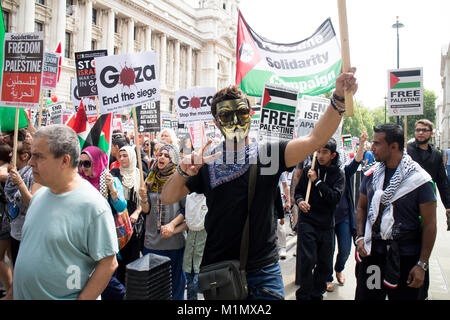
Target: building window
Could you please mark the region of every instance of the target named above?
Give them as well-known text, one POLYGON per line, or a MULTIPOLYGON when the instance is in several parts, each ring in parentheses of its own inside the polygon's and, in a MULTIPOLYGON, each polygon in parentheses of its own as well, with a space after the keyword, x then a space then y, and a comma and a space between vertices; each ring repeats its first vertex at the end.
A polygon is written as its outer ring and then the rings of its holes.
POLYGON ((3 11, 3 18, 5 30, 5 32, 9 32, 9 12, 7 11, 3 11))
POLYGON ((114 20, 114 32, 117 33, 118 33, 118 20, 116 17, 114 20))
POLYGON ((70 50, 71 46, 71 33, 67 32, 65 34, 65 44, 64 57, 69 59, 71 58, 71 54, 70 50))
POLYGON ((134 40, 137 40, 137 27, 134 27, 134 40))
POLYGON ((97 48, 97 42, 94 40, 92 40, 91 43, 91 50, 96 50, 97 48))
POLYGON ((93 25, 97 25, 97 9, 93 8, 92 11, 92 23, 93 25))
POLYGON ((118 47, 114 47, 114 55, 116 55, 120 52, 118 52, 118 47))
POLYGON ((66 0, 66 15, 67 15, 71 16, 73 13, 73 0, 66 0))
POLYGON ((174 100, 173 98, 169 98, 169 108, 170 112, 174 112, 173 107, 174 109, 174 100))
POLYGON ((42 4, 40 5, 45 5, 45 0, 35 0, 35 3, 42 4))
POLYGON ((223 5, 223 9, 226 10, 226 3, 224 1, 223 5))
POLYGON ((43 31, 43 23, 42 23, 35 21, 35 32, 39 32, 43 31))

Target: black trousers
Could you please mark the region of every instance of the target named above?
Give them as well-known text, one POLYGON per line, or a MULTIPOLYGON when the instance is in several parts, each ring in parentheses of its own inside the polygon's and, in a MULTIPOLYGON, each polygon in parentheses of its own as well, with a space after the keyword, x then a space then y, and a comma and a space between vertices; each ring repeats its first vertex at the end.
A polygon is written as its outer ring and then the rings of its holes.
POLYGON ((356 267, 357 284, 355 296, 355 300, 385 300, 387 296, 389 300, 418 300, 420 295, 420 288, 411 288, 406 285, 410 270, 416 265, 420 255, 408 256, 400 256, 400 278, 398 282, 398 287, 394 289, 390 288, 383 284, 384 276, 384 267, 386 260, 386 255, 372 252, 370 256, 362 258, 362 262, 358 263, 356 267))
POLYGON ((19 250, 19 248, 21 241, 19 241, 15 239, 12 237, 10 237, 11 247, 11 251, 12 263, 14 267, 18 254, 19 250))
POLYGON ((298 225, 297 248, 298 246, 297 264, 299 264, 300 276, 298 280, 300 287, 296 292, 296 296, 297 300, 321 300, 326 290, 326 283, 330 273, 332 273, 333 258, 332 254, 334 245, 334 228, 326 229, 319 228, 307 223, 300 222, 298 225))

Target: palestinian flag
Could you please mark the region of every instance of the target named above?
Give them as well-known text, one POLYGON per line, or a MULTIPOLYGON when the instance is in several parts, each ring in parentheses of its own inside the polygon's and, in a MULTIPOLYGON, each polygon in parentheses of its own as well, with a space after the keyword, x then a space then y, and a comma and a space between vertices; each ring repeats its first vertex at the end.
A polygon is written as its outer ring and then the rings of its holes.
POLYGON ((71 117, 66 124, 66 125, 70 127, 75 131, 78 136, 80 143, 80 147, 82 151, 83 148, 86 140, 89 134, 90 128, 88 121, 88 120, 85 109, 82 102, 80 102, 80 105, 76 114, 71 117))
POLYGON ((285 44, 265 39, 256 33, 247 23, 239 11, 238 19, 236 53, 236 83, 247 95, 261 97, 261 93, 265 83, 276 84, 296 89, 300 95, 304 94, 313 96, 328 92, 334 88, 336 79, 340 72, 341 64, 341 54, 338 40, 330 19, 325 20, 312 36, 298 42, 285 44))
POLYGON ((416 88, 420 88, 422 79, 421 69, 415 69, 417 70, 397 71, 391 71, 389 75, 390 89, 401 89, 416 88))
POLYGON ((284 91, 282 88, 271 85, 266 85, 264 89, 262 105, 263 108, 268 109, 287 112, 295 114, 297 105, 297 99, 298 95, 296 91, 288 90, 290 88, 284 88, 284 91))
POLYGON ((101 115, 90 130, 89 134, 87 136, 84 144, 83 149, 89 146, 96 146, 104 151, 109 157, 110 153, 111 146, 112 124, 112 113, 110 113, 101 115))

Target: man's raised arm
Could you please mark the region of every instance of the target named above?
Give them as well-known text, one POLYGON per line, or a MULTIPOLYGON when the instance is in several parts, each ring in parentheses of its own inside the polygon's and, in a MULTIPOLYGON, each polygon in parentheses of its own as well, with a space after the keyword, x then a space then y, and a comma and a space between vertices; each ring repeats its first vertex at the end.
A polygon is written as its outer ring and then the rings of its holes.
MULTIPOLYGON (((306 157, 325 144, 336 131, 342 118, 342 114, 332 106, 330 105, 321 117, 310 134, 306 136, 298 138, 289 142, 285 150, 285 157, 286 167, 292 167, 305 159, 306 157)), ((349 72, 342 73, 336 78, 335 95, 339 97, 343 97, 345 96, 344 92, 347 91, 355 93, 357 89, 356 79, 354 76, 356 69, 352 68, 349 72)), ((344 108, 344 104, 336 99, 334 100, 338 108, 344 108)))

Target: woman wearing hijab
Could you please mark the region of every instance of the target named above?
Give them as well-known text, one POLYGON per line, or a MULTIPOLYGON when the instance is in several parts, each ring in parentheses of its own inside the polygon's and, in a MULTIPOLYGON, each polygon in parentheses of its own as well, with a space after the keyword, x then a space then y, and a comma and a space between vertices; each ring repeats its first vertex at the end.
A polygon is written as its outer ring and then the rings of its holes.
MULTIPOLYGON (((107 199, 114 216, 123 211, 127 208, 127 202, 124 197, 122 184, 118 178, 113 178, 108 169, 108 155, 102 150, 95 146, 89 146, 81 151, 79 166, 79 174, 88 181, 107 199)), ((124 283, 120 283, 116 277, 116 271, 102 294, 102 300, 122 300, 125 293, 124 283)), ((118 256, 118 261, 120 261, 120 256, 118 256)))
POLYGON ((121 258, 117 273, 117 278, 124 284, 125 280, 126 265, 140 258, 141 244, 140 238, 143 236, 144 220, 140 212, 149 213, 149 207, 145 185, 141 187, 141 181, 140 172, 137 166, 136 154, 134 148, 130 146, 123 146, 119 151, 118 160, 120 164, 120 168, 116 168, 111 171, 112 176, 119 178, 123 186, 125 199, 126 199, 128 212, 134 231, 132 236, 128 243, 119 252, 121 258))
POLYGON ((187 228, 184 218, 185 199, 171 205, 163 205, 160 200, 160 195, 164 185, 171 175, 175 172, 178 161, 178 152, 174 146, 169 144, 164 144, 158 151, 157 158, 146 181, 151 207, 150 213, 146 218, 144 249, 144 255, 148 253, 153 253, 171 258, 172 282, 173 300, 183 300, 186 280, 182 267, 185 244, 185 237, 183 233, 187 228))

